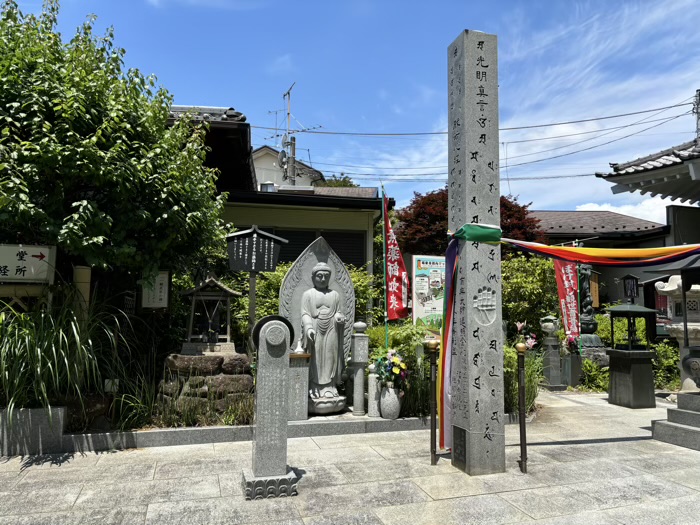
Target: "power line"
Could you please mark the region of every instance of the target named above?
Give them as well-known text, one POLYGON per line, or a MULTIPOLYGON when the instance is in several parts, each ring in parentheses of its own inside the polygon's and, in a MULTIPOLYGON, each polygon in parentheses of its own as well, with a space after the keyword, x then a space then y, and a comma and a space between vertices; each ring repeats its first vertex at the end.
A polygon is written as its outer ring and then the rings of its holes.
MULTIPOLYGON (((619 118, 653 112, 690 105, 692 105, 692 101, 668 106, 639 111, 613 115, 576 120, 524 126, 499 128, 499 131, 511 131, 574 124, 619 118)), ((337 135, 365 137, 401 137, 446 135, 448 131, 426 132, 412 132, 390 133, 366 132, 350 132, 334 131, 308 130, 304 129, 294 130, 289 129, 290 133, 305 133, 323 135, 337 135)), ((250 126, 253 128, 270 130, 274 130, 274 128, 259 126, 250 126)))

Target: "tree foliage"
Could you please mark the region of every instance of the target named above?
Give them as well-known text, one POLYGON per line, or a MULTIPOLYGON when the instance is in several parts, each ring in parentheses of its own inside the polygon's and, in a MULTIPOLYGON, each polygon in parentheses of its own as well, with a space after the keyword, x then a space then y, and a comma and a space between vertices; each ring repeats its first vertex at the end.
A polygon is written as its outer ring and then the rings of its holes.
MULTIPOLYGON (((414 192, 414 197, 408 206, 398 211, 397 215, 399 222, 395 229, 396 236, 402 251, 413 254, 432 255, 444 255, 448 242, 447 232, 448 226, 448 193, 446 187, 424 194, 414 192)), ((529 241, 543 241, 543 233, 539 227, 539 220, 528 215, 529 204, 522 205, 517 202, 517 197, 511 196, 501 196, 500 200, 501 214, 501 227, 504 237, 529 241)))
POLYGON ((115 46, 112 28, 102 37, 93 36, 94 17, 89 18, 69 41, 64 43, 56 29, 59 8, 57 0, 46 0, 41 15, 23 15, 13 0, 4 3, 0 21, 0 241, 58 245, 61 256, 75 263, 152 273, 158 268, 181 268, 197 250, 222 239, 223 231, 220 217, 225 196, 215 197, 215 172, 205 167, 204 128, 193 126, 187 118, 168 126, 171 95, 135 69, 124 70, 124 50, 115 46))
POLYGON ((355 183, 352 178, 342 173, 338 176, 334 175, 325 178, 325 180, 318 183, 318 186, 327 187, 359 187, 359 184, 355 183))
POLYGON ((515 333, 515 322, 527 322, 526 333, 540 333, 539 320, 548 315, 558 315, 559 310, 557 289, 553 261, 540 257, 529 257, 522 255, 510 254, 504 258, 501 265, 502 275, 502 298, 503 320, 506 324, 507 332, 511 338, 515 333))

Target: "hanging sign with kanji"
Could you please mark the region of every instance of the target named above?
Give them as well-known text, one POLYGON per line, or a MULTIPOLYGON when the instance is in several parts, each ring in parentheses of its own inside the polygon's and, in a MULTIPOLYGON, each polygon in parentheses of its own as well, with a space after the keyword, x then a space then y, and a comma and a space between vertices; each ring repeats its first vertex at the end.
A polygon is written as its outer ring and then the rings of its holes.
POLYGON ((53 283, 56 254, 56 246, 24 245, 0 245, 0 282, 48 283, 53 283))

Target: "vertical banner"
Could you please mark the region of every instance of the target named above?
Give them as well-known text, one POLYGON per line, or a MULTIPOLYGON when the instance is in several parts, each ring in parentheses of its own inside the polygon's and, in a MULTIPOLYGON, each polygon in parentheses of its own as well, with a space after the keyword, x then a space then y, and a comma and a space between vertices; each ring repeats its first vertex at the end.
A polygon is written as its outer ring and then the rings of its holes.
POLYGON ((577 266, 576 263, 555 259, 554 264, 558 292, 564 330, 567 336, 578 337, 580 333, 579 325, 578 280, 577 266))
POLYGON ((414 255, 412 259, 412 305, 413 323, 424 328, 437 339, 440 335, 442 323, 443 300, 445 292, 445 256, 434 256, 414 255))
POLYGON ((386 255, 385 259, 386 263, 385 273, 386 277, 386 295, 388 320, 394 320, 404 318, 408 316, 408 299, 409 287, 408 276, 402 256, 388 216, 388 200, 384 194, 384 233, 386 241, 386 255))

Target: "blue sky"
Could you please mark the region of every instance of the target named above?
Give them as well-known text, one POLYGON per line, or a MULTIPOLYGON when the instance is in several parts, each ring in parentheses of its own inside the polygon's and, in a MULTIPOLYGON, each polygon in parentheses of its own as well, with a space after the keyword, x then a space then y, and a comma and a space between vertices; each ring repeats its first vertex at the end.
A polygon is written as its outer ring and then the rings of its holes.
MULTIPOLYGON (((465 28, 498 34, 500 79, 500 127, 505 128, 610 116, 691 102, 700 84, 699 33, 700 3, 694 0, 618 1, 447 1, 379 0, 282 2, 274 0, 63 0, 59 26, 67 38, 89 13, 98 15, 98 33, 111 24, 115 30, 117 45, 126 49, 126 64, 152 74, 174 95, 176 104, 231 106, 244 113, 253 127, 253 145, 280 147, 274 131, 260 128, 286 127, 283 111, 283 93, 296 81, 291 97, 292 129, 313 128, 330 132, 406 133, 446 131, 447 115, 447 46, 465 28)), ((617 119, 501 132, 501 166, 501 192, 515 194, 522 203, 532 202, 531 209, 611 209, 665 223, 664 202, 635 194, 612 195, 610 184, 589 175, 609 171, 608 163, 630 160, 694 139, 696 126, 690 105, 617 119), (683 115, 664 123, 659 119, 683 115)), ((298 133, 298 157, 326 174, 349 173, 362 185, 377 185, 379 177, 400 206, 409 203, 414 191, 425 192, 442 187, 446 178, 447 148, 446 135, 376 137, 298 133)), ((37 11, 40 1, 27 0, 19 2, 24 11, 37 11)))

